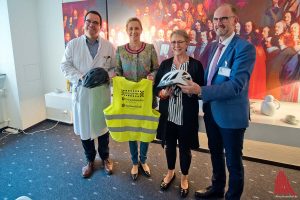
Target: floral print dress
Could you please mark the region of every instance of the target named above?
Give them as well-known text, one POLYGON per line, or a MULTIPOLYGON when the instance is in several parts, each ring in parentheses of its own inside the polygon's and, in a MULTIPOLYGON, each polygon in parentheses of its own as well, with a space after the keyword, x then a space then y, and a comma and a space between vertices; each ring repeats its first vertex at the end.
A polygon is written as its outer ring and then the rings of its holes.
POLYGON ((116 74, 120 76, 124 76, 126 79, 137 82, 151 74, 155 77, 155 74, 159 66, 158 63, 157 55, 153 44, 149 44, 143 42, 141 48, 137 50, 133 50, 129 48, 129 44, 128 43, 124 45, 118 47, 116 53, 116 74))

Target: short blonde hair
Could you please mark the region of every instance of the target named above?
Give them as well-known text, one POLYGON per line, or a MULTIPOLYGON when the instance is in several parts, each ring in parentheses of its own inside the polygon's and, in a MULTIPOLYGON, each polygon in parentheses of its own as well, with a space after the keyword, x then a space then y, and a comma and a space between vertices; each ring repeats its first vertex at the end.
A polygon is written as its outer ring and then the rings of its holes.
POLYGON ((186 31, 181 29, 177 30, 176 30, 172 32, 170 37, 171 39, 173 35, 177 35, 182 36, 187 43, 191 42, 190 41, 190 38, 186 31))
POLYGON ((128 24, 131 22, 135 21, 138 22, 142 30, 143 30, 142 24, 140 20, 141 19, 139 19, 136 17, 131 17, 133 18, 129 18, 126 23, 126 30, 128 28, 128 24))

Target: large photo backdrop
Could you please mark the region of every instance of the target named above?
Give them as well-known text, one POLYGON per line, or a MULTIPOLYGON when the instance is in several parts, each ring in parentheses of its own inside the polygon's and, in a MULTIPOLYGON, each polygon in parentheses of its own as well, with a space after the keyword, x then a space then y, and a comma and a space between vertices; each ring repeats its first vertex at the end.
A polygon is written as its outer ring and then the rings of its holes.
POLYGON ((263 99, 265 95, 270 94, 274 96, 277 100, 292 102, 300 102, 300 43, 299 35, 300 13, 300 0, 227 0, 151 0, 93 0, 91 1, 84 1, 63 3, 63 9, 65 37, 66 44, 71 39, 83 33, 83 18, 85 11, 93 9, 98 10, 102 14, 104 23, 100 34, 104 38, 108 38, 115 46, 122 45, 128 42, 128 38, 125 27, 127 19, 131 17, 138 17, 142 22, 143 28, 142 41, 154 44, 159 58, 159 62, 172 56, 172 52, 170 46, 170 35, 173 30, 180 29, 184 29, 189 33, 191 41, 188 50, 189 55, 201 61, 206 68, 209 49, 212 41, 217 40, 212 21, 213 13, 217 6, 226 2, 235 5, 238 10, 239 22, 236 26, 236 34, 252 43, 256 48, 256 61, 253 73, 250 82, 249 97, 253 99, 263 99))
POLYGON ((71 39, 76 38, 83 34, 84 32, 84 17, 86 13, 90 10, 95 10, 101 13, 102 19, 102 23, 101 34, 103 38, 107 38, 107 23, 106 0, 72 0, 74 1, 67 0, 63 0, 62 6, 63 12, 63 16, 64 36, 66 46, 67 44, 71 39))

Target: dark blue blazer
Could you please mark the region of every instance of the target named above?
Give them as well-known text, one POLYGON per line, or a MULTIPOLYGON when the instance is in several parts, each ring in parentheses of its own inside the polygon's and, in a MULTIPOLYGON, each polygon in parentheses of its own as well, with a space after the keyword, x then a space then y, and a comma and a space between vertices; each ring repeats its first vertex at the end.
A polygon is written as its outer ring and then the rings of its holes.
MULTIPOLYGON (((251 74, 252 73, 256 57, 255 47, 251 44, 235 35, 220 59, 217 65, 217 69, 214 75, 210 86, 206 86, 202 87, 203 112, 205 113, 209 101, 212 113, 215 122, 222 128, 230 128, 232 129, 245 128, 249 126, 249 111, 250 111, 248 94, 249 82, 251 74), (229 77, 219 73, 219 67, 229 67, 230 71, 229 77)), ((217 48, 217 41, 212 45, 212 50, 209 57, 208 66, 205 71, 205 86, 207 83, 207 77, 210 63, 212 62, 212 58, 217 48)))

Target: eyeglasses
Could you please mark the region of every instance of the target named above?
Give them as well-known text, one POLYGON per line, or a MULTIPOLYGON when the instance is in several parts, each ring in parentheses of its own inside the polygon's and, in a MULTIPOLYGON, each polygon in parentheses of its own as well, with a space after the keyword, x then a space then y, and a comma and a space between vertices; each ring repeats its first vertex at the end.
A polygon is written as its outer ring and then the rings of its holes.
POLYGON ((86 22, 85 23, 88 25, 92 24, 93 25, 98 26, 100 23, 97 21, 92 21, 88 19, 84 21, 86 22))
POLYGON ((176 44, 180 45, 186 42, 187 41, 171 41, 171 43, 174 47, 176 44))
POLYGON ((213 20, 213 22, 216 23, 219 21, 222 23, 224 23, 228 22, 229 18, 234 17, 236 16, 225 16, 223 17, 218 18, 214 17, 213 20))

